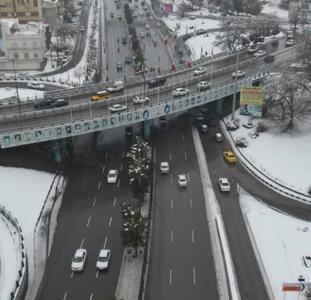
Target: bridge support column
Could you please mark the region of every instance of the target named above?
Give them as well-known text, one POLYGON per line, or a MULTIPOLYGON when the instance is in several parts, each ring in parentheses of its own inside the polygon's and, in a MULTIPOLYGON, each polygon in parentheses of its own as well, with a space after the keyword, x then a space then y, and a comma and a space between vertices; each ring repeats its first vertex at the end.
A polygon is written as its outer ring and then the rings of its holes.
POLYGON ((151 122, 150 120, 146 120, 144 121, 143 122, 143 131, 144 139, 149 140, 150 138, 150 128, 151 122))
POLYGON ((61 162, 62 154, 61 156, 63 144, 63 139, 59 139, 59 140, 54 141, 54 146, 53 144, 54 152, 54 160, 59 163, 61 162))
POLYGON ((217 115, 221 115, 222 111, 222 103, 223 99, 219 99, 221 100, 216 101, 216 111, 217 115))

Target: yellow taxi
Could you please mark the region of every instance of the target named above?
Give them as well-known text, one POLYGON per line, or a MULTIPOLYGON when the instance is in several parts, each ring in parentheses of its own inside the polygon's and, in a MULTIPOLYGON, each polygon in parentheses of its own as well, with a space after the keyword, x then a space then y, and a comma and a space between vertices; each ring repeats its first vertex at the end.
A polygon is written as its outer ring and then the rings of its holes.
POLYGON ((223 156, 225 160, 229 163, 236 163, 236 158, 234 154, 232 153, 234 152, 229 151, 225 151, 224 153, 223 151, 223 156))

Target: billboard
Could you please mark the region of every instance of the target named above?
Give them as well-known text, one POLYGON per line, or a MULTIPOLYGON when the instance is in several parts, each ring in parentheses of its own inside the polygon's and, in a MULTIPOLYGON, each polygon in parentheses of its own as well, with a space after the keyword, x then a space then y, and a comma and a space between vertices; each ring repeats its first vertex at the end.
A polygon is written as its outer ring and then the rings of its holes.
POLYGON ((241 88, 240 95, 240 115, 249 115, 257 117, 262 117, 262 107, 263 101, 261 87, 252 87, 248 88, 241 88))

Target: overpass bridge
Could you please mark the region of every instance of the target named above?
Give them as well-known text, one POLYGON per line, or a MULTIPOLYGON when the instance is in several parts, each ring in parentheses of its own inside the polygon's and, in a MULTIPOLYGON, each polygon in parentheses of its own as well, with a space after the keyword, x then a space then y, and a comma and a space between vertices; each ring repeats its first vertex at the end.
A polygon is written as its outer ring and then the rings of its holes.
POLYGON ((117 127, 130 125, 139 122, 147 122, 153 119, 187 110, 194 107, 220 100, 235 93, 239 92, 241 87, 248 87, 252 85, 254 81, 262 79, 268 73, 259 73, 237 81, 225 84, 202 92, 198 91, 192 93, 188 96, 175 98, 171 97, 171 90, 184 84, 189 84, 197 82, 196 78, 183 82, 179 82, 153 90, 152 95, 158 93, 158 97, 154 97, 149 103, 138 107, 131 103, 128 103, 128 95, 124 95, 95 103, 88 102, 81 104, 71 105, 55 110, 30 111, 21 115, 15 114, 4 117, 1 121, 0 138, 0 144, 1 148, 7 148, 36 143, 66 138, 117 127), (120 103, 127 104, 127 111, 120 113, 110 113, 109 106, 114 103, 120 103))

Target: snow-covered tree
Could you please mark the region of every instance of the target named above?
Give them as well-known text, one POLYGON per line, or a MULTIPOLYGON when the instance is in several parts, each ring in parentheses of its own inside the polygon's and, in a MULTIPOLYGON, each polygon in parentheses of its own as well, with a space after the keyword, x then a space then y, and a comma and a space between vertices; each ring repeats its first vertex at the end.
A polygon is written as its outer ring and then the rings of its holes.
POLYGON ((306 71, 308 75, 309 78, 311 78, 311 37, 309 33, 305 34, 302 34, 300 37, 300 43, 297 50, 298 56, 302 62, 306 67, 306 71))
POLYGON ((296 120, 302 120, 305 116, 310 115, 311 109, 311 102, 310 98, 311 94, 311 87, 305 76, 302 74, 298 74, 287 69, 284 69, 280 76, 270 77, 264 85, 264 91, 267 113, 272 119, 280 123, 280 125, 285 125, 285 131, 293 128, 296 120))

